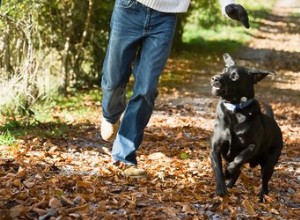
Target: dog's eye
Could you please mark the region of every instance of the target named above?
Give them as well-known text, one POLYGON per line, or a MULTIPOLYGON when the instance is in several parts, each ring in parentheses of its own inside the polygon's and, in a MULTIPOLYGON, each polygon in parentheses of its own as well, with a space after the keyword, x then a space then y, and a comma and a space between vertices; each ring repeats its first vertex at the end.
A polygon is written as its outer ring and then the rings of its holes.
POLYGON ((224 68, 222 72, 223 75, 224 73, 228 72, 228 68, 224 68))
POLYGON ((233 72, 230 74, 230 78, 234 81, 238 80, 239 78, 239 74, 237 72, 233 72))

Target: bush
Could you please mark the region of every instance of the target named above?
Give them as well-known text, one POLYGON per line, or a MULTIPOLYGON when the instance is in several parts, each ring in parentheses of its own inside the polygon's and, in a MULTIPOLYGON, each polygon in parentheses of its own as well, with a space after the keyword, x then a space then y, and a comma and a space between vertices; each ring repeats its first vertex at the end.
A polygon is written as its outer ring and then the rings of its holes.
POLYGON ((100 72, 108 38, 109 22, 113 1, 107 0, 72 1, 66 0, 25 0, 23 1, 13 0, 3 2, 0 8, 0 82, 1 89, 0 96, 0 107, 2 112, 10 112, 21 109, 27 113, 31 105, 38 100, 47 98, 50 94, 58 92, 67 92, 70 87, 81 87, 99 84, 100 72))

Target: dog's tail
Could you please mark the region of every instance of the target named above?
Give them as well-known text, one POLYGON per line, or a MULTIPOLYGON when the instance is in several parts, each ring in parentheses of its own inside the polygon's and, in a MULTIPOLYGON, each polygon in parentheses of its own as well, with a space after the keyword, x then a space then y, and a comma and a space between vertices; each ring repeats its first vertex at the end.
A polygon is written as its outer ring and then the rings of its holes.
POLYGON ((262 113, 267 115, 272 118, 274 118, 274 115, 271 105, 267 104, 269 103, 264 102, 260 102, 261 109, 262 113))

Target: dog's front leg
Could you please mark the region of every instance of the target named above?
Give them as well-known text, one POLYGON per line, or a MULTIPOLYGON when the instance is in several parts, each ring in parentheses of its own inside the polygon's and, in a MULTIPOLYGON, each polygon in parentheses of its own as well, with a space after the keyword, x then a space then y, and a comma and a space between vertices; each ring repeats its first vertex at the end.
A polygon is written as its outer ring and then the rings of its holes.
POLYGON ((213 149, 212 149, 210 153, 211 163, 212 161, 212 166, 214 171, 216 182, 216 194, 220 196, 223 196, 228 193, 227 192, 225 181, 222 169, 222 163, 221 154, 213 149))
POLYGON ((229 163, 226 169, 226 177, 230 178, 229 179, 228 185, 226 186, 230 188, 233 187, 240 174, 240 169, 242 165, 250 160, 254 153, 256 145, 255 144, 251 144, 244 150, 235 157, 233 161, 229 163))

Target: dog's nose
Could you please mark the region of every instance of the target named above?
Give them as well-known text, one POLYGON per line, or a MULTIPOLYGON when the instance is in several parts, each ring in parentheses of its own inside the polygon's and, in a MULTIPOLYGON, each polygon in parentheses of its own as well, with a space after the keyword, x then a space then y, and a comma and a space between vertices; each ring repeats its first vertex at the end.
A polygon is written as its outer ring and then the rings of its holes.
POLYGON ((212 85, 218 83, 220 83, 220 78, 222 78, 218 75, 216 75, 211 78, 211 83, 212 85))
POLYGON ((213 76, 211 79, 212 82, 215 82, 219 80, 219 77, 217 76, 213 76))

